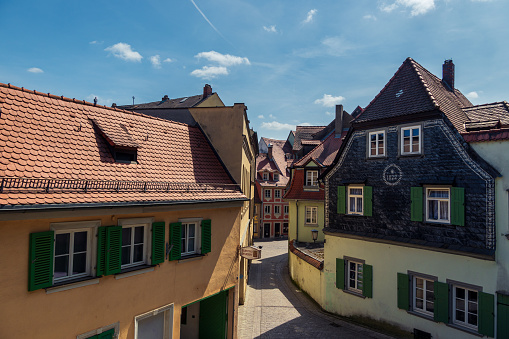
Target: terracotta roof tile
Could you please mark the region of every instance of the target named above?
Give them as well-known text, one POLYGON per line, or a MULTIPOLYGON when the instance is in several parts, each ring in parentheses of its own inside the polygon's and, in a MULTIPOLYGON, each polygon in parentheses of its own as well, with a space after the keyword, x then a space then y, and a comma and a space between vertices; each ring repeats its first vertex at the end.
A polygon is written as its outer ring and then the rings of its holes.
POLYGON ((91 203, 160 202, 197 201, 245 199, 232 181, 214 153, 203 134, 198 128, 130 112, 98 106, 78 100, 25 91, 9 85, 0 84, 0 151, 2 155, 0 162, 0 177, 50 179, 57 184, 61 179, 103 182, 107 181, 183 183, 183 187, 171 189, 167 192, 128 190, 112 191, 74 190, 65 193, 62 189, 54 188, 46 192, 39 188, 5 187, 0 196, 0 205, 91 203), (126 164, 114 161, 105 137, 95 129, 92 121, 96 121, 115 146, 137 148, 138 162, 126 164))
POLYGON ((290 186, 283 198, 289 200, 316 200, 325 201, 325 195, 323 187, 321 187, 317 190, 304 190, 304 186, 305 182, 304 173, 305 172, 303 168, 299 168, 294 170, 290 186))

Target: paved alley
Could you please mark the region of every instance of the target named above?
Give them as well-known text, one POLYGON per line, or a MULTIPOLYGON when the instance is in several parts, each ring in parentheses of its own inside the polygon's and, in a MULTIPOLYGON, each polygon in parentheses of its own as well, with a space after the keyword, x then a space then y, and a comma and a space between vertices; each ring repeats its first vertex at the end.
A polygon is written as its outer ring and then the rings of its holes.
POLYGON ((392 338, 390 337, 343 321, 321 311, 319 307, 293 285, 288 275, 287 261, 288 240, 259 241, 255 245, 263 246, 261 260, 254 260, 251 265, 247 294, 246 303, 239 307, 239 330, 238 335, 240 339, 261 338, 346 338, 392 338))

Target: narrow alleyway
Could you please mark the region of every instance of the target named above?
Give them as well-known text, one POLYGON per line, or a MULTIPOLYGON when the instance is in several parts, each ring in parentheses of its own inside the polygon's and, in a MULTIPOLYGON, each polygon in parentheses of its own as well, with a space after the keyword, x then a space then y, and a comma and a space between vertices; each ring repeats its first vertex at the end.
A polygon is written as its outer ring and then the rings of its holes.
POLYGON ((373 338, 392 338, 346 322, 325 313, 304 294, 295 287, 288 276, 287 264, 288 260, 288 240, 258 241, 255 245, 263 246, 261 260, 254 260, 251 265, 246 301, 245 305, 239 307, 239 330, 238 335, 240 339, 263 338, 342 338, 346 339, 373 338))

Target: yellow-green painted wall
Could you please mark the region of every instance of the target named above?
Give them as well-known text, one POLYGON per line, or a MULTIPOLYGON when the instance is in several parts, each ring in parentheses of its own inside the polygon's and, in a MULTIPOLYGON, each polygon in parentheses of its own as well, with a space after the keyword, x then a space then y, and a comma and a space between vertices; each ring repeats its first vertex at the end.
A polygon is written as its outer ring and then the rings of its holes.
POLYGON ((289 200, 289 240, 297 240, 301 242, 313 242, 311 230, 315 229, 319 231, 317 242, 323 242, 324 238, 323 230, 324 226, 324 201, 309 200, 311 201, 303 200, 289 200), (317 224, 306 224, 305 214, 306 206, 310 206, 317 207, 318 214, 317 215, 317 224), (297 225, 298 227, 298 233, 297 230, 297 225))
POLYGON ((322 298, 324 294, 323 291, 323 276, 321 271, 308 263, 301 259, 291 252, 289 252, 289 272, 292 279, 297 285, 317 302, 321 305, 323 302, 322 298))

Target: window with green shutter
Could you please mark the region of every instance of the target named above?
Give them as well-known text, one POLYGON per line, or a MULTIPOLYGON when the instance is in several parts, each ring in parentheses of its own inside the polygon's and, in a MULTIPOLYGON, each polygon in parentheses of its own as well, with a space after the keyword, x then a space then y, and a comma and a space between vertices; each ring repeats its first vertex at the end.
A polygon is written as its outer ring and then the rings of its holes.
POLYGON ((434 320, 437 322, 449 323, 449 285, 446 283, 436 281, 434 284, 434 320))
POLYGON ((423 221, 423 188, 421 187, 411 187, 411 221, 423 221))
POLYGON ((336 288, 344 290, 345 288, 345 260, 343 259, 337 258, 336 261, 336 288))
POLYGON ((344 186, 338 186, 337 199, 337 213, 340 214, 346 214, 346 187, 344 186))
POLYGON ((171 248, 170 255, 170 260, 177 260, 181 258, 181 228, 182 224, 181 222, 177 222, 175 223, 171 223, 170 226, 170 244, 171 248))
POLYGON ((497 334, 498 338, 509 338, 509 295, 497 294, 497 334))
POLYGON ((343 290, 347 290, 355 294, 369 298, 373 298, 373 266, 365 264, 363 260, 346 257, 345 259, 336 258, 336 288, 343 290))
POLYGON ((97 247, 97 276, 115 274, 121 272, 121 260, 122 238, 122 226, 104 226, 98 228, 97 247))
POLYGON ((28 290, 32 291, 52 286, 53 282, 53 271, 54 249, 54 231, 48 231, 46 232, 34 233, 30 234, 29 255, 29 283, 28 290))
POLYGON ((373 297, 373 268, 371 265, 363 264, 363 271, 362 284, 363 282, 362 294, 364 297, 371 298, 373 297))
POLYGON ((364 215, 367 216, 372 216, 372 187, 370 186, 364 186, 363 190, 364 206, 364 215))
POLYGON ((397 273, 397 304, 399 309, 409 310, 410 306, 409 300, 410 284, 409 276, 407 274, 401 273, 397 273))
POLYGON ((201 253, 203 254, 211 252, 211 221, 212 220, 208 219, 206 220, 202 220, 201 225, 201 238, 202 244, 201 253))
POLYGON ((464 198, 464 188, 460 187, 451 187, 451 224, 460 226, 464 226, 465 224, 464 198))
MULTIPOLYGON (((478 331, 479 333, 488 337, 495 337, 495 328, 494 323, 495 319, 494 312, 495 306, 494 295, 482 292, 478 292, 479 304, 479 320, 478 331)), ((501 338, 500 334, 498 337, 501 338)))
POLYGON ((165 256, 165 222, 154 222, 152 225, 152 247, 151 264, 156 265, 164 262, 165 256))

